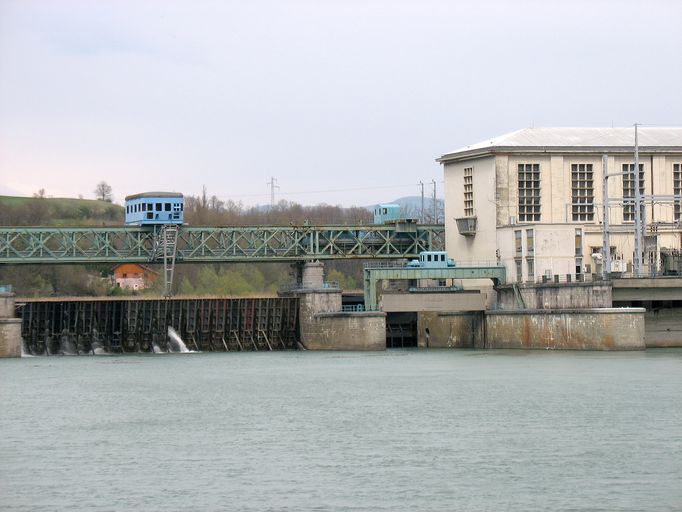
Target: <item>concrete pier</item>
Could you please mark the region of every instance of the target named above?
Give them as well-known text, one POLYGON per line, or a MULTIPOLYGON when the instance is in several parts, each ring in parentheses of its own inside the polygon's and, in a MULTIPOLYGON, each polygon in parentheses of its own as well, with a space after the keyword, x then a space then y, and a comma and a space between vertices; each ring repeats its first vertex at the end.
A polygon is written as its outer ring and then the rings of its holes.
POLYGON ((15 309, 14 294, 11 292, 0 292, 0 358, 21 357, 22 352, 21 319, 15 318, 15 309))
POLYGON ((386 350, 386 314, 382 312, 342 312, 342 290, 323 281, 324 265, 319 262, 310 262, 303 265, 301 286, 291 290, 285 293, 299 298, 299 324, 301 345, 308 350, 386 350))

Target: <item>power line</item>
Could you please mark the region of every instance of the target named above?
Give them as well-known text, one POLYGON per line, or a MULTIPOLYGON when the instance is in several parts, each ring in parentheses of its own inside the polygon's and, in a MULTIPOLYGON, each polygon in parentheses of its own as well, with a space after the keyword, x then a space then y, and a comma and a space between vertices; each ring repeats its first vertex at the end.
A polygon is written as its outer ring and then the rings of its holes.
MULTIPOLYGON (((409 184, 407 185, 377 186, 367 187, 344 188, 320 190, 300 191, 296 191, 288 192, 280 188, 279 192, 280 196, 285 196, 326 193, 343 192, 350 192, 370 190, 409 188, 413 188, 415 184, 409 184)), ((220 195, 216 195, 216 197, 223 199, 249 197, 267 197, 271 194, 265 193, 256 193, 252 194, 242 194, 220 195)))

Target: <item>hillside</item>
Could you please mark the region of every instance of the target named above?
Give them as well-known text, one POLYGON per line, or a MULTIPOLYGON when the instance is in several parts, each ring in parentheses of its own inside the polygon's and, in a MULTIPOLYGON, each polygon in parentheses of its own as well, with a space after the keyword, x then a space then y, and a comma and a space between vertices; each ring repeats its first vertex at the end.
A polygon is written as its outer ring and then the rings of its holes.
MULTIPOLYGON (((190 225, 236 226, 247 225, 277 225, 302 224, 307 221, 316 224, 349 224, 370 222, 371 215, 368 210, 359 208, 346 209, 327 205, 306 207, 293 203, 281 202, 265 211, 219 200, 215 197, 199 197, 185 196, 185 221, 190 225)), ((182 264, 176 268, 174 289, 183 295, 230 294, 244 296, 275 293, 279 286, 291 281, 290 265, 283 263, 224 264, 182 264)), ((76 295, 137 294, 138 292, 116 288, 110 278, 113 264, 96 265, 36 265, 0 266, 0 283, 12 284, 17 294, 24 296, 61 296, 76 295)), ((123 224, 124 210, 121 206, 102 201, 62 198, 35 198, 0 196, 0 226, 109 226, 123 224)), ((340 282, 345 289, 357 289, 362 281, 362 266, 360 262, 348 261, 334 261, 326 264, 326 280, 340 282)), ((141 293, 156 295, 161 294, 162 280, 158 280, 155 287, 141 293)), ((156 264, 151 266, 161 271, 156 264)))
POLYGON ((119 225, 123 223, 124 207, 105 201, 68 198, 48 198, 0 196, 0 225, 7 226, 58 226, 119 225))

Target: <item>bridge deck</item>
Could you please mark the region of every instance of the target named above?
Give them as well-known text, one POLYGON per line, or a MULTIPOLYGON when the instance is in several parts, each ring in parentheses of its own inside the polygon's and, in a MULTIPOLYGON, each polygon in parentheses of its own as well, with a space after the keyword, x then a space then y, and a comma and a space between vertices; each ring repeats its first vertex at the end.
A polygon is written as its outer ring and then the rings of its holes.
MULTIPOLYGON (((402 231, 399 226, 381 225, 359 226, 262 226, 234 227, 182 227, 178 233, 176 262, 236 262, 326 260, 337 259, 412 258, 427 250, 442 250, 444 246, 444 227, 440 225, 418 225, 402 231)), ((137 227, 0 227, 0 264, 25 264, 154 262, 162 259, 158 246, 158 238, 153 230, 137 227)))

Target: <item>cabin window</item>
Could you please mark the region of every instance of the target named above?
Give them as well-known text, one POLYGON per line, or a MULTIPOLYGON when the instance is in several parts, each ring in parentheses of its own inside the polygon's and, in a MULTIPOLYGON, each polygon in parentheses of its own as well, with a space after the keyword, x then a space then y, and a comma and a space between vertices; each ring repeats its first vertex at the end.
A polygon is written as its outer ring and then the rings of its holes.
POLYGON ((147 208, 145 207, 147 207, 146 203, 142 203, 142 211, 145 212, 147 208))
POLYGON ((154 216, 153 212, 149 211, 146 215, 147 219, 152 220, 153 220, 153 216, 154 216))
POLYGON ((176 212, 181 210, 181 204, 179 203, 174 203, 173 206, 173 211, 177 211, 176 212))
POLYGON ((156 203, 156 211, 162 211, 162 203, 156 203))
POLYGON ((171 210, 171 203, 165 203, 164 206, 164 210, 168 212, 172 211, 171 210))

